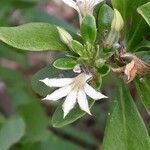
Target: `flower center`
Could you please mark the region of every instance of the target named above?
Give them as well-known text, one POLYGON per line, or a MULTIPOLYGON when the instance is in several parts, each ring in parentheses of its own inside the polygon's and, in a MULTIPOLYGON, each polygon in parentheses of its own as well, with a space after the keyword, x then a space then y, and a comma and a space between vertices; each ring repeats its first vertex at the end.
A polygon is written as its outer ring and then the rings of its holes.
POLYGON ((72 84, 72 90, 78 91, 83 88, 83 87, 87 81, 87 80, 91 79, 92 75, 88 75, 84 73, 81 73, 81 74, 77 76, 74 80, 72 84))

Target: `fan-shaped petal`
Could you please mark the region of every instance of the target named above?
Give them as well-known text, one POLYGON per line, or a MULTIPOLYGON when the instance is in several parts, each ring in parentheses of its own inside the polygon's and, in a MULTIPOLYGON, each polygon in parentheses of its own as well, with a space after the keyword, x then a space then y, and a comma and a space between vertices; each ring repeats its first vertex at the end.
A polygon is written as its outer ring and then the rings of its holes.
POLYGON ((84 87, 84 90, 86 94, 90 97, 95 100, 103 99, 104 98, 108 98, 108 97, 104 95, 99 92, 98 92, 92 87, 86 83, 84 87))
POLYGON ((91 114, 88 103, 86 95, 84 91, 82 90, 81 89, 78 93, 77 99, 79 106, 81 109, 82 110, 86 112, 91 115, 91 114))
POLYGON ((56 90, 52 93, 51 94, 46 96, 43 100, 49 100, 56 101, 66 96, 70 93, 71 89, 71 86, 66 86, 61 88, 60 88, 56 90))
POLYGON ((77 93, 76 91, 71 91, 66 98, 66 99, 63 104, 64 118, 66 117, 68 113, 72 110, 76 103, 77 93))
POLYGON ((67 85, 71 83, 72 81, 73 83, 73 78, 65 78, 59 79, 55 78, 51 79, 46 78, 43 80, 39 80, 48 86, 51 87, 62 87, 67 85))

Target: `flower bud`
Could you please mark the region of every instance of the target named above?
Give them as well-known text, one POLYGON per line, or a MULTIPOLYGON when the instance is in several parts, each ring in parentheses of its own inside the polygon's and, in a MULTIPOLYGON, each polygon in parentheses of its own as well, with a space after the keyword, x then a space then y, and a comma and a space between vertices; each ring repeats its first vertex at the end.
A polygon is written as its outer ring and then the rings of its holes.
POLYGON ((84 17, 90 14, 91 16, 93 13, 93 11, 96 5, 103 1, 104 0, 95 0, 97 1, 93 0, 76 0, 76 4, 78 7, 82 17, 84 17))
POLYGON ((114 9, 114 15, 111 26, 111 30, 113 30, 117 32, 120 32, 122 29, 124 25, 124 22, 122 17, 120 13, 117 9, 114 9))
POLYGON ((60 37, 61 41, 65 44, 69 46, 71 45, 72 40, 73 40, 71 35, 66 31, 63 29, 59 27, 57 27, 60 37))
POLYGON ((98 4, 104 0, 74 0, 76 1, 72 0, 61 0, 69 6, 73 8, 78 12, 79 16, 80 24, 81 24, 84 17, 88 15, 92 15, 93 13, 93 11, 97 4, 98 4))
POLYGON ((110 48, 113 47, 114 44, 118 43, 120 36, 120 31, 123 29, 124 23, 123 19, 121 15, 117 9, 114 9, 114 15, 111 26, 111 30, 109 34, 108 33, 108 38, 106 39, 105 46, 106 48, 110 48))

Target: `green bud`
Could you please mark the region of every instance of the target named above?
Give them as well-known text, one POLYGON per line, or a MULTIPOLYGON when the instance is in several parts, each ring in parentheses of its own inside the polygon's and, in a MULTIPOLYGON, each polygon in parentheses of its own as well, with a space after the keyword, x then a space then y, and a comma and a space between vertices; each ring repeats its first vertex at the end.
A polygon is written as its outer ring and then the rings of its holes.
POLYGON ((83 56, 84 52, 84 48, 82 44, 79 42, 75 40, 73 40, 72 43, 72 47, 73 51, 81 56, 83 56))
POLYGON ((123 29, 124 23, 123 19, 120 13, 117 9, 114 9, 114 15, 111 26, 111 30, 116 30, 114 31, 119 32, 123 29))
POLYGON ((105 42, 105 44, 104 42, 106 48, 110 49, 113 45, 119 41, 120 35, 121 30, 123 29, 124 23, 123 19, 121 15, 117 9, 114 9, 114 15, 111 26, 111 30, 109 34, 108 33, 108 37, 105 42))
POLYGON ((71 35, 66 31, 63 29, 59 27, 57 27, 60 37, 61 41, 65 44, 69 46, 70 46, 70 45, 72 41, 73 40, 71 35))

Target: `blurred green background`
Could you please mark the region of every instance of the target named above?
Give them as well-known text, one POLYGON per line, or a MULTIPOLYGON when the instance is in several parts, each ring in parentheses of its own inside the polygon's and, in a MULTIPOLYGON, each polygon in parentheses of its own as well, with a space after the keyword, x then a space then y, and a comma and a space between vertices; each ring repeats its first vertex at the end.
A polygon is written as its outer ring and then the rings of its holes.
MULTIPOLYGON (((76 150, 94 150, 101 149, 102 142, 107 118, 110 114, 109 106, 111 102, 111 99, 97 102, 95 106, 92 109, 93 117, 87 115, 74 123, 68 126, 59 129, 51 127, 51 117, 55 109, 57 104, 47 103, 43 103, 40 96, 33 92, 31 85, 31 77, 39 70, 54 61, 54 56, 56 56, 60 53, 52 52, 32 53, 34 52, 27 53, 23 53, 0 42, 0 150, 76 150)), ((78 17, 74 10, 63 4, 61 0, 0 0, 0 26, 14 26, 30 22, 45 22, 61 26, 70 31, 74 32, 78 30, 78 17)), ((113 94, 112 90, 114 87, 111 76, 108 76, 103 82, 102 88, 109 97, 113 94)), ((137 102, 140 111, 149 130, 150 128, 150 124, 149 126, 150 119, 140 103, 137 102)), ((135 88, 131 86, 131 89, 134 97, 136 97, 135 88)))

